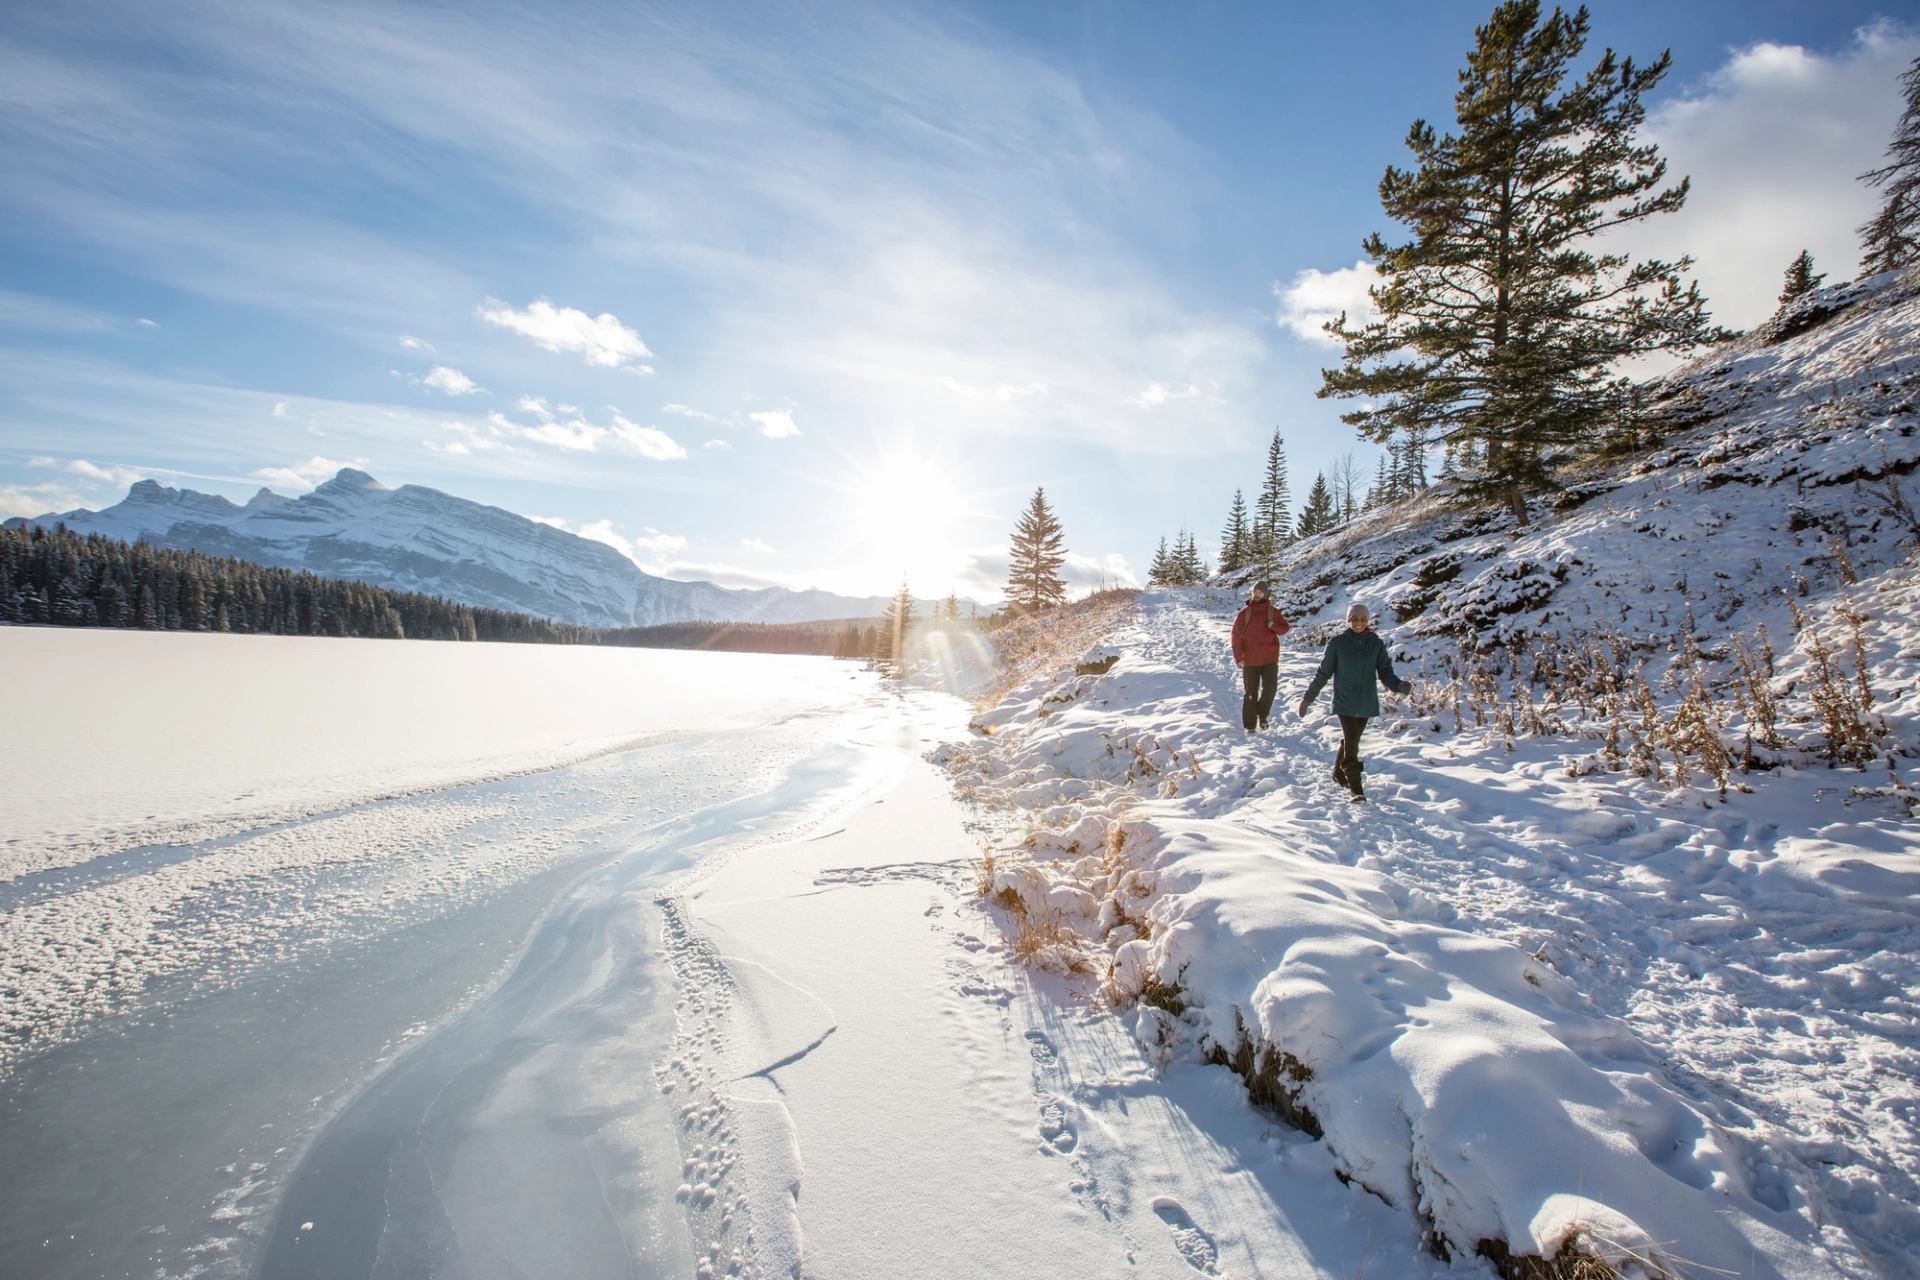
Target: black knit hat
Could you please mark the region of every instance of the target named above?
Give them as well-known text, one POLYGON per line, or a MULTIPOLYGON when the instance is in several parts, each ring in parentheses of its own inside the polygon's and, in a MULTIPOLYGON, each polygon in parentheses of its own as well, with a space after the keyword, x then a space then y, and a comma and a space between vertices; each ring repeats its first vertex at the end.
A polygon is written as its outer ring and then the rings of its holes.
POLYGON ((1271 594, 1270 587, 1267 581, 1262 580, 1254 584, 1252 590, 1258 592, 1265 594, 1271 594))

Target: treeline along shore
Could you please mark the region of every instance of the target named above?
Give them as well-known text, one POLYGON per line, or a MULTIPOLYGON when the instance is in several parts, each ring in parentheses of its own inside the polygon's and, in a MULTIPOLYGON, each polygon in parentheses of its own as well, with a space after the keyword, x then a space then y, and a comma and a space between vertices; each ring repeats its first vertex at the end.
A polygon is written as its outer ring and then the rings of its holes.
POLYGON ((871 652, 872 620, 771 624, 688 622, 636 628, 598 629, 515 612, 467 605, 439 597, 206 554, 54 528, 0 528, 0 623, 167 631, 626 646, 856 657, 871 652))

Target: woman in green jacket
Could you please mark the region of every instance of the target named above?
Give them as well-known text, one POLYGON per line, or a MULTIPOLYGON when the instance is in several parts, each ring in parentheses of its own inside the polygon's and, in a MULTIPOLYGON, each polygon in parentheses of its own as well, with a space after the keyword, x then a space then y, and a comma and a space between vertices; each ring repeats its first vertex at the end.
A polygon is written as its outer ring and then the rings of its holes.
POLYGON ((1341 723, 1344 741, 1334 763, 1334 780, 1348 787, 1357 801, 1366 799, 1360 778, 1364 767, 1358 755, 1358 743, 1368 719, 1380 713, 1377 681, 1397 693, 1409 693, 1412 685, 1396 676, 1386 645, 1370 628, 1368 609, 1355 603, 1347 614, 1349 629, 1329 640, 1318 670, 1301 701, 1298 712, 1303 717, 1330 677, 1334 681, 1333 708, 1341 723))

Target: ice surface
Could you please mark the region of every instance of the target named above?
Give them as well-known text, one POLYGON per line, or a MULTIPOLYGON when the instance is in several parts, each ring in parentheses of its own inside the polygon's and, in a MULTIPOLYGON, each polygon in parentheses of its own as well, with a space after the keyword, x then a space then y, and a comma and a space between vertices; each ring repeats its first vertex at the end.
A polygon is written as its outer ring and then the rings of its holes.
POLYGON ((547 767, 652 737, 762 723, 830 702, 855 674, 848 666, 814 658, 543 645, 464 644, 41 628, 0 628, 0 665, 12 678, 0 745, 0 881, 143 844, 195 841, 382 797, 547 767))

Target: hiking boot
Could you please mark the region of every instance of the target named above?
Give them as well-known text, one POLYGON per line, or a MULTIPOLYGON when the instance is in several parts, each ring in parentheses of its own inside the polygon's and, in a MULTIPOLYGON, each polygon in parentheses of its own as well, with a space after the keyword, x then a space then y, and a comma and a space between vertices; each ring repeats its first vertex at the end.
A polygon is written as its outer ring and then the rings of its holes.
POLYGON ((1257 728, 1263 732, 1268 729, 1268 717, 1262 716, 1258 718, 1257 728))

